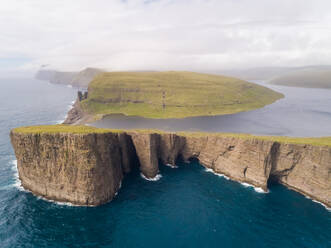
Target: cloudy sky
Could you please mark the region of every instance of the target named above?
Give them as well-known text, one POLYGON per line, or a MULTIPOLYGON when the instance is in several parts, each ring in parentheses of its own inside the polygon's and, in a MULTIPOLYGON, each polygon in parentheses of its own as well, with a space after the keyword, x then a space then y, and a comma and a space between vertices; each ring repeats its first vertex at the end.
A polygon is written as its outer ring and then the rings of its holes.
POLYGON ((331 64, 331 0, 325 0, 153 0, 9 0, 0 0, 0 76, 28 74, 37 70, 44 64, 53 69, 68 70, 78 70, 88 66, 105 68, 111 70, 144 70, 148 69, 159 70, 221 70, 235 68, 274 66, 297 66, 317 64, 331 64))

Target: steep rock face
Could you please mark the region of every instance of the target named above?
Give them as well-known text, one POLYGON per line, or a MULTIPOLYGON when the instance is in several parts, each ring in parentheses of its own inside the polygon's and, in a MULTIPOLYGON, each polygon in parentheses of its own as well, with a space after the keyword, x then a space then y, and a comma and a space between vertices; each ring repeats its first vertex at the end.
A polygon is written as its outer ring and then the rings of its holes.
POLYGON ((63 123, 64 124, 73 124, 77 123, 83 118, 84 114, 83 110, 81 108, 80 103, 77 99, 70 110, 69 110, 65 120, 63 123))
POLYGON ((158 154, 159 159, 161 160, 163 164, 175 165, 176 160, 180 157, 181 157, 181 153, 184 147, 186 141, 185 137, 182 137, 177 135, 173 133, 162 133, 164 134, 160 135, 159 141, 158 154))
POLYGON ((122 156, 117 134, 89 134, 85 135, 75 134, 23 134, 11 133, 11 138, 15 151, 17 157, 19 177, 24 188, 29 190, 36 194, 52 200, 70 202, 80 205, 99 205, 112 199, 119 188, 123 175, 120 161, 122 156))
POLYGON ((133 167, 138 165, 142 174, 148 178, 154 178, 159 172, 159 159, 162 163, 173 165, 179 157, 186 161, 192 158, 197 158, 203 166, 225 175, 234 180, 248 183, 266 190, 270 181, 277 181, 299 192, 331 206, 331 182, 330 178, 331 170, 331 147, 280 143, 269 140, 254 138, 243 138, 210 134, 198 135, 191 135, 170 133, 137 132, 132 131, 128 132, 91 134, 24 134, 12 132, 11 137, 18 163, 19 175, 24 187, 38 195, 61 201, 68 201, 83 205, 99 205, 112 199, 119 187, 123 174, 131 171, 133 167))
POLYGON ((276 159, 275 164, 272 168, 271 173, 271 177, 276 177, 276 180, 285 185, 295 190, 311 197, 325 203, 329 208, 331 205, 331 147, 321 147, 305 145, 281 144, 276 159))
POLYGON ((96 119, 93 117, 95 116, 90 115, 82 109, 80 101, 77 99, 70 110, 69 110, 65 120, 64 120, 63 124, 80 125, 86 123, 91 122, 96 119))
POLYGON ((212 137, 196 138, 187 138, 188 142, 185 148, 185 158, 194 156, 198 158, 201 163, 206 167, 211 169, 218 173, 222 173, 235 180, 249 183, 267 190, 267 182, 271 165, 268 158, 273 142, 267 142, 263 140, 249 139, 242 139, 230 137, 221 137, 210 136, 212 137))
POLYGON ((146 133, 148 134, 140 133, 131 133, 131 138, 135 147, 136 152, 140 163, 140 169, 143 174, 148 178, 150 178, 154 177, 158 174, 159 170, 158 163, 158 148, 159 138, 158 134, 154 134, 146 133))

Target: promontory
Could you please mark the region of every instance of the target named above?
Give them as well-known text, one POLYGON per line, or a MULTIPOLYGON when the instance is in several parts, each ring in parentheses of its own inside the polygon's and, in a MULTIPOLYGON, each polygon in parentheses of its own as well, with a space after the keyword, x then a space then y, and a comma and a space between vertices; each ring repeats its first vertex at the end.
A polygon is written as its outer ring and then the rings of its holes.
POLYGON ((180 71, 166 71, 164 72, 106 72, 97 75, 89 85, 87 90, 76 102, 73 109, 69 113, 66 124, 84 124, 111 114, 122 114, 130 116, 138 116, 148 118, 182 118, 196 116, 210 116, 236 113, 260 108, 272 103, 284 97, 282 94, 265 87, 235 78, 217 75, 180 71))

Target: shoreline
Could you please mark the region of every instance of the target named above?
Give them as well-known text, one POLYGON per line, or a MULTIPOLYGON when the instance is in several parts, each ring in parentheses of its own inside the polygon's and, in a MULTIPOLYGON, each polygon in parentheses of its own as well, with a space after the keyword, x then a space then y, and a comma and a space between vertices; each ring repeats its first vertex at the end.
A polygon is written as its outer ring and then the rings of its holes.
MULTIPOLYGON (((64 123, 72 125, 86 124, 85 125, 96 120, 90 115, 84 112, 81 107, 78 98, 76 101, 72 101, 67 113, 64 123)), ((225 179, 234 181, 238 182, 245 187, 252 187, 258 193, 268 193, 268 189, 264 189, 263 186, 261 187, 258 185, 253 185, 255 184, 248 181, 241 181, 239 178, 233 177, 223 173, 219 173, 216 171, 207 167, 201 162, 199 163, 204 166, 207 172, 211 172, 218 176, 224 177, 225 179)), ((289 185, 283 182, 279 183, 290 189, 300 193, 316 202, 322 204, 329 212, 330 208, 322 202, 313 196, 307 193, 289 185)), ((141 174, 142 178, 149 181, 159 181, 162 176, 161 174, 157 174, 155 177, 149 178, 141 174)), ((48 200, 57 202, 68 203, 67 201, 63 201, 60 199, 52 199, 42 196, 40 196, 48 200)), ((172 168, 176 168, 176 166, 169 163, 164 164, 172 168)), ((104 118, 109 115, 102 115, 101 118, 104 118)), ((25 189, 22 183, 19 187, 20 187, 25 189)), ((89 206, 94 206, 92 205, 86 205, 89 206)), ((180 133, 185 133, 184 131, 180 133)), ((116 193, 117 194, 118 190, 116 193)))
MULTIPOLYGON (((11 161, 12 169, 14 172, 15 183, 12 186, 18 190, 24 192, 30 193, 37 198, 45 201, 51 203, 61 206, 74 207, 99 207, 96 205, 79 205, 66 201, 62 201, 51 199, 35 194, 28 189, 24 188, 19 177, 17 167, 17 159, 11 161)), ((264 191, 263 189, 250 184, 233 179, 221 173, 217 173, 212 169, 206 167, 200 164, 204 169, 205 173, 210 173, 218 177, 224 178, 226 180, 230 180, 237 183, 241 184, 245 188, 253 188, 254 191, 259 194, 266 194, 270 193, 270 190, 264 191)), ((329 212, 331 212, 331 207, 329 207, 324 203, 317 200, 312 197, 301 192, 291 187, 281 184, 288 189, 299 193, 305 197, 305 198, 310 200, 322 206, 329 212)), ((147 181, 154 182, 159 181, 162 177, 161 173, 155 177, 150 179, 146 177, 141 173, 140 174, 141 178, 147 181)), ((165 164, 166 166, 175 169, 179 166, 175 165, 170 166, 165 164)), ((117 196, 121 188, 121 183, 118 190, 115 194, 115 198, 117 196)))
POLYGON ((185 160, 196 158, 203 167, 215 174, 240 183, 245 187, 253 187, 258 193, 267 192, 269 180, 275 180, 289 188, 320 202, 326 203, 327 207, 330 202, 327 192, 328 178, 325 174, 329 167, 331 146, 319 145, 309 145, 308 141, 302 140, 302 144, 291 144, 274 140, 248 136, 246 137, 226 134, 220 135, 156 132, 150 131, 136 131, 130 132, 93 128, 86 126, 75 126, 56 125, 52 126, 44 126, 28 127, 12 130, 11 137, 16 156, 20 162, 19 164, 23 187, 36 191, 40 195, 59 201, 71 201, 83 205, 99 205, 112 199, 112 195, 116 190, 118 181, 133 168, 137 166, 135 161, 139 161, 139 168, 145 179, 151 181, 160 180, 158 160, 162 160, 162 164, 172 167, 177 159, 181 157, 185 160), (69 170, 59 178, 57 170, 48 171, 41 161, 49 161, 48 156, 52 156, 51 163, 56 167, 58 163, 64 163, 67 167, 79 161, 80 166, 69 170), (77 181, 73 184, 67 182, 73 172, 83 175, 80 184, 84 190, 78 195, 73 194, 77 181), (54 143, 58 146, 56 154, 63 154, 55 158, 53 153, 47 153, 36 159, 33 154, 41 149, 51 152, 54 148, 54 143), (44 180, 37 180, 39 173, 45 173, 57 183, 53 185, 44 180), (96 188, 95 193, 85 191, 84 187, 91 187, 101 181, 103 186, 96 188), (93 173, 86 179, 87 168, 94 168, 93 173), (59 183, 63 181, 66 186, 65 191, 59 190, 59 183), (33 172, 29 168, 37 163, 38 167, 33 172), (99 160, 93 159, 101 156, 106 160, 99 160), (305 171, 315 170, 314 175, 305 171), (61 146, 63 142, 71 146, 61 146), (105 196, 103 190, 110 191, 105 196), (34 147, 31 152, 28 147, 34 147), (108 175, 108 170, 113 171, 108 175), (316 159, 323 155, 320 159, 316 159), (314 183, 318 180, 318 184, 314 183))
POLYGON ((148 117, 137 115, 129 115, 125 113, 120 113, 98 114, 90 114, 84 111, 81 107, 79 103, 78 98, 74 103, 66 116, 65 121, 64 119, 63 124, 76 125, 84 125, 88 124, 114 116, 119 116, 135 118, 139 118, 149 120, 182 120, 194 118, 205 118, 210 117, 229 116, 237 114, 244 113, 255 110, 262 109, 281 100, 285 98, 285 96, 276 100, 272 103, 256 108, 237 112, 220 114, 202 115, 195 115, 187 116, 179 118, 169 117, 162 118, 156 117, 148 117), (73 108, 75 111, 70 112, 73 108))

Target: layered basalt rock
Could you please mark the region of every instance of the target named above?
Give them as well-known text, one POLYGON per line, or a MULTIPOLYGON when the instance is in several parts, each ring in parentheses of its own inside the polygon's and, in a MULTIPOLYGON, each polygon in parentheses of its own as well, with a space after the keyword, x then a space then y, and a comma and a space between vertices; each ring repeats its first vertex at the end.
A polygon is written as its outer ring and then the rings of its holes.
POLYGON ((11 140, 15 150, 19 175, 23 187, 36 194, 52 200, 68 202, 80 205, 99 205, 112 199, 119 188, 123 175, 121 164, 122 155, 120 142, 117 134, 110 133, 104 134, 89 134, 83 135, 77 134, 73 135, 67 134, 15 134, 11 133, 11 140))
POLYGON ((248 183, 266 190, 270 181, 276 181, 331 207, 331 183, 330 179, 331 169, 331 147, 281 143, 263 139, 235 137, 210 134, 196 135, 169 133, 162 133, 135 131, 79 134, 65 133, 56 134, 42 133, 23 133, 12 131, 11 137, 18 163, 19 174, 23 187, 38 195, 54 200, 71 202, 81 205, 99 205, 111 200, 119 188, 124 174, 130 172, 134 166, 139 166, 141 173, 148 178, 154 178, 159 172, 159 162, 174 165, 177 159, 189 160, 195 157, 204 166, 229 177, 234 180, 248 183))

